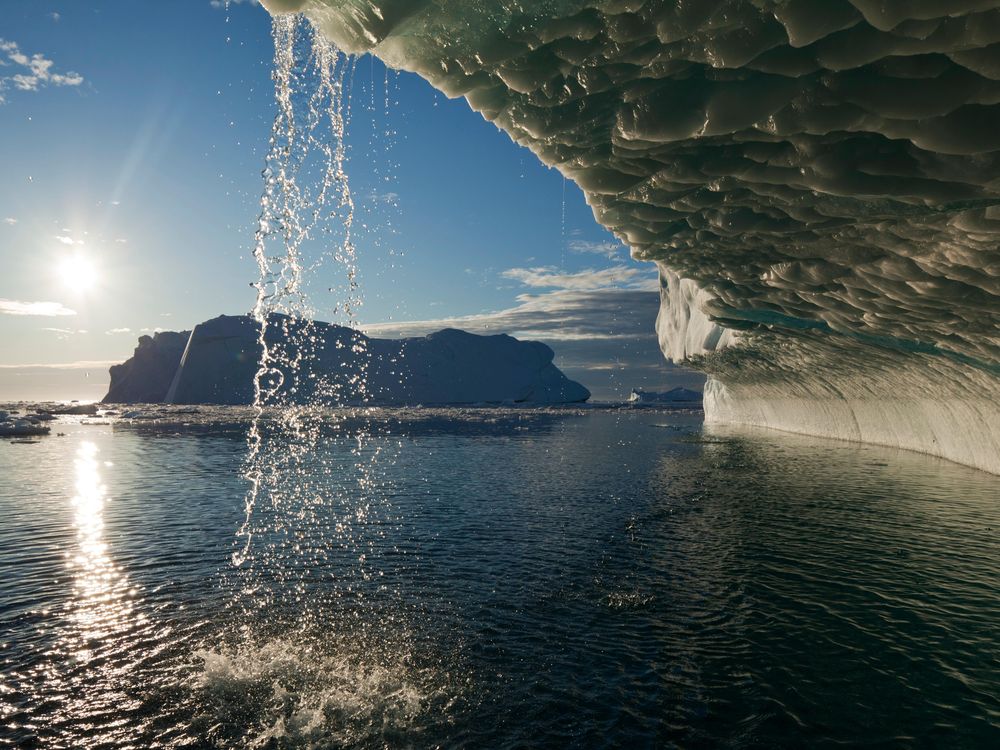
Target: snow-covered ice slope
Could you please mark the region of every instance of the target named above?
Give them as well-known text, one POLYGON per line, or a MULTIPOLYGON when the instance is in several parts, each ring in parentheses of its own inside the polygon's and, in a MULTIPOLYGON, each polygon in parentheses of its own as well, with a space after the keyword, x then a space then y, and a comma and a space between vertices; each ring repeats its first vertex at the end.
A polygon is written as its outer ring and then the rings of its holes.
POLYGON ((707 418, 903 446, 1000 473, 1000 250, 1000 8, 995 0, 542 0, 531 2, 412 0, 263 0, 272 11, 303 11, 347 52, 372 51, 392 66, 417 72, 450 96, 464 96, 473 108, 583 187, 598 220, 629 244, 635 257, 660 264, 664 305, 657 325, 664 353, 702 368, 713 377, 706 401, 707 418))

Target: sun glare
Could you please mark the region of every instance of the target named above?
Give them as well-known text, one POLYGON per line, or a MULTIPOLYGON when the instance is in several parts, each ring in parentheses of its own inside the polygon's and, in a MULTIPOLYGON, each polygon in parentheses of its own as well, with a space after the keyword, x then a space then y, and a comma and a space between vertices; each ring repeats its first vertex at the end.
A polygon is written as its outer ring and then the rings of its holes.
POLYGON ((64 285, 75 292, 87 292, 94 288, 98 280, 97 268, 92 260, 79 253, 62 259, 58 267, 58 275, 64 285))

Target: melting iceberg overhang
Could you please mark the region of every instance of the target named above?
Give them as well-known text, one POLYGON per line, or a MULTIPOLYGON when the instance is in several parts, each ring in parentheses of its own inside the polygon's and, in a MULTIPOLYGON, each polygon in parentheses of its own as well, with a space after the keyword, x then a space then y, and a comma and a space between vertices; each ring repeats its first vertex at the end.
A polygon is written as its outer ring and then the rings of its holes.
POLYGON ((449 96, 464 96, 474 109, 581 186, 598 220, 631 246, 634 258, 657 262, 661 270, 662 309, 656 324, 664 354, 710 373, 705 412, 708 421, 746 423, 909 448, 1000 473, 1000 10, 994 0, 571 0, 448 2, 425 0, 262 0, 272 12, 300 12, 348 52, 371 51, 393 67, 416 72, 449 96))

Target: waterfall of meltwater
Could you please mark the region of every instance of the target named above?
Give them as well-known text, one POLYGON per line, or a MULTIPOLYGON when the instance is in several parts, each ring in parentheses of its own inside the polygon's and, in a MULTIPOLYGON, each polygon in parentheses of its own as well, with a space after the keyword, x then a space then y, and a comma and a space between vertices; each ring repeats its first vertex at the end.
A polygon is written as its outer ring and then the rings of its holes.
MULTIPOLYGON (((273 20, 275 117, 263 173, 264 185, 253 251, 259 271, 253 316, 259 328, 259 369, 255 377, 252 423, 247 439, 245 517, 234 543, 233 564, 221 573, 228 593, 229 625, 196 652, 205 665, 193 677, 199 725, 218 747, 356 747, 412 736, 431 717, 442 716, 455 701, 450 669, 441 668, 439 655, 414 638, 424 624, 423 601, 403 596, 401 586, 409 560, 392 507, 391 467, 398 444, 373 408, 366 363, 372 355, 357 329, 360 300, 355 242, 362 238, 366 252, 381 250, 378 233, 389 229, 382 195, 365 195, 356 208, 345 170, 349 152, 345 137, 350 117, 355 61, 317 34, 305 18, 280 14, 273 20), (328 320, 342 327, 326 326, 316 320, 328 320)), ((376 187, 391 190, 391 165, 375 165, 376 187)), ((375 98, 358 93, 359 108, 375 98)), ((358 117, 357 131, 368 123, 358 117)))
MULTIPOLYGON (((364 403, 367 354, 362 336, 351 336, 335 345, 350 348, 349 364, 331 373, 314 366, 325 342, 317 333, 313 318, 317 310, 308 287, 321 281, 336 303, 321 307, 324 315, 354 331, 361 302, 357 276, 356 251, 352 229, 355 208, 345 168, 346 156, 345 135, 350 113, 350 91, 355 59, 342 53, 299 15, 278 15, 273 20, 276 113, 263 174, 264 185, 253 251, 259 271, 253 315, 259 327, 260 363, 254 381, 254 412, 248 440, 246 515, 232 560, 239 566, 247 562, 256 533, 274 531, 276 511, 296 512, 307 489, 308 477, 317 471, 316 447, 322 436, 323 422, 332 420, 326 407, 347 400, 364 403), (259 512, 262 501, 268 506, 262 517, 259 512)), ((354 451, 363 472, 363 430, 355 438, 354 451)))

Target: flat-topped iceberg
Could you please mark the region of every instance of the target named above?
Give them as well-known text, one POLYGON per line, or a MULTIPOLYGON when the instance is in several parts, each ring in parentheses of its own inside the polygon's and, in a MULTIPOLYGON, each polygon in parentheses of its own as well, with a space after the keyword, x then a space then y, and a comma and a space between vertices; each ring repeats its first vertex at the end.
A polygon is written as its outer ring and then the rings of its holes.
POLYGON ((597 219, 631 247, 633 256, 660 265, 662 307, 657 326, 663 353, 712 375, 704 404, 708 421, 745 423, 904 447, 1000 473, 1000 6, 980 0, 827 0, 736 0, 673 2, 634 0, 554 0, 534 3, 373 0, 261 0, 273 12, 299 11, 346 52, 372 52, 394 67, 416 72, 449 96, 464 96, 470 106, 583 188, 597 219))
MULTIPOLYGON (((590 391, 568 378, 553 364, 554 351, 542 343, 518 340, 508 335, 480 336, 449 328, 421 338, 372 339, 350 328, 275 315, 268 320, 265 336, 269 351, 282 353, 262 382, 272 403, 376 404, 573 403, 587 401, 590 391)), ((241 404, 254 403, 255 381, 262 355, 259 324, 250 316, 221 316, 198 325, 189 333, 164 333, 141 338, 132 358, 111 368, 111 382, 105 403, 241 404)))

